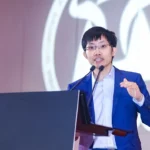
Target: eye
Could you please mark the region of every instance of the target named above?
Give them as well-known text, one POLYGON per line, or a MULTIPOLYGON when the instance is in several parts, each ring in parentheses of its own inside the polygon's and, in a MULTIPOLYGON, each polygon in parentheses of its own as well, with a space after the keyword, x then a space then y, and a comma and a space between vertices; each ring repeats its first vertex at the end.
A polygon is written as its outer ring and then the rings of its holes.
POLYGON ((94 50, 94 46, 89 46, 88 45, 87 50, 94 50))
POLYGON ((105 44, 100 47, 102 48, 106 48, 108 46, 105 44))

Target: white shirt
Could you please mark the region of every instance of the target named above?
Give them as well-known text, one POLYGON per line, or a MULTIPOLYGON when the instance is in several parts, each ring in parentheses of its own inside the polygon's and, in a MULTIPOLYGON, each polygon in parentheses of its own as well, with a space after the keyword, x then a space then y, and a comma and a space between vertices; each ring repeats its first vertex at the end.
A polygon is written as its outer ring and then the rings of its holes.
MULTIPOLYGON (((103 125, 108 127, 112 127, 112 112, 113 100, 114 88, 114 84, 115 70, 113 66, 112 65, 111 71, 106 75, 102 81, 97 82, 95 89, 93 93, 93 98, 95 114, 95 124, 103 125)), ((110 148, 117 149, 117 148, 114 135, 110 134, 108 135, 110 136, 99 136, 95 137, 93 148, 110 148)), ((142 106, 144 102, 144 96, 143 99, 141 102, 137 102, 134 98, 133 101, 140 106, 142 106)), ((92 73, 92 88, 94 85, 95 79, 92 73)))

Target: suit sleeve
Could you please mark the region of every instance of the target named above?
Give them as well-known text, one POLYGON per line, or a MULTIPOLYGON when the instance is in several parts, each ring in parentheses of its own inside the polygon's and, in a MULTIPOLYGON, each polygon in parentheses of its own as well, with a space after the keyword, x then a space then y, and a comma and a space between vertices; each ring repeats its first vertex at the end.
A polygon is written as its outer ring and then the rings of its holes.
POLYGON ((143 79, 142 78, 140 74, 137 78, 137 83, 139 87, 142 94, 143 94, 145 98, 144 102, 142 106, 139 106, 137 105, 138 112, 140 113, 142 122, 147 125, 150 126, 150 96, 147 89, 143 79))

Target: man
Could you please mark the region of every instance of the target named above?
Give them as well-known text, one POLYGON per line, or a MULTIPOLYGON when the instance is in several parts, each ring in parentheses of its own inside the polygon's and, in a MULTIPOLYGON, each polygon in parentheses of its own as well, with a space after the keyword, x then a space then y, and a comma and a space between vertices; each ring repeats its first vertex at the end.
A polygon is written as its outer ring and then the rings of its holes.
MULTIPOLYGON (((137 114, 139 111, 143 123, 150 126, 150 98, 144 82, 140 74, 121 70, 118 69, 112 65, 113 58, 116 54, 117 50, 116 46, 117 44, 117 39, 114 32, 113 32, 101 27, 92 27, 84 33, 82 40, 83 53, 84 57, 88 60, 90 64, 95 66, 96 68, 93 72, 84 79, 76 88, 85 92, 87 100, 88 100, 91 94, 93 85, 99 71, 99 66, 105 66, 99 77, 89 107, 90 114, 93 122, 96 124, 127 130, 132 130, 133 132, 124 137, 119 136, 115 136, 111 134, 107 137, 95 137, 94 140, 93 147, 92 145, 93 150, 107 150, 111 149, 124 150, 141 150, 141 145, 140 140, 138 134, 136 121, 137 119, 137 114)), ((77 82, 69 84, 68 88, 71 89, 77 82)))

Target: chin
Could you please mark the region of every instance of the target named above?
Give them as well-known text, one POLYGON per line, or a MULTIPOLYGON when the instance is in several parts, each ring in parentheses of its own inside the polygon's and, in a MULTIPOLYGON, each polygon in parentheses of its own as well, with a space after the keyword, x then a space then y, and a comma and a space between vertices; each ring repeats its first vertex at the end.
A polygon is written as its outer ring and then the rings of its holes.
POLYGON ((106 66, 102 64, 95 65, 96 68, 99 68, 101 66, 106 66))

